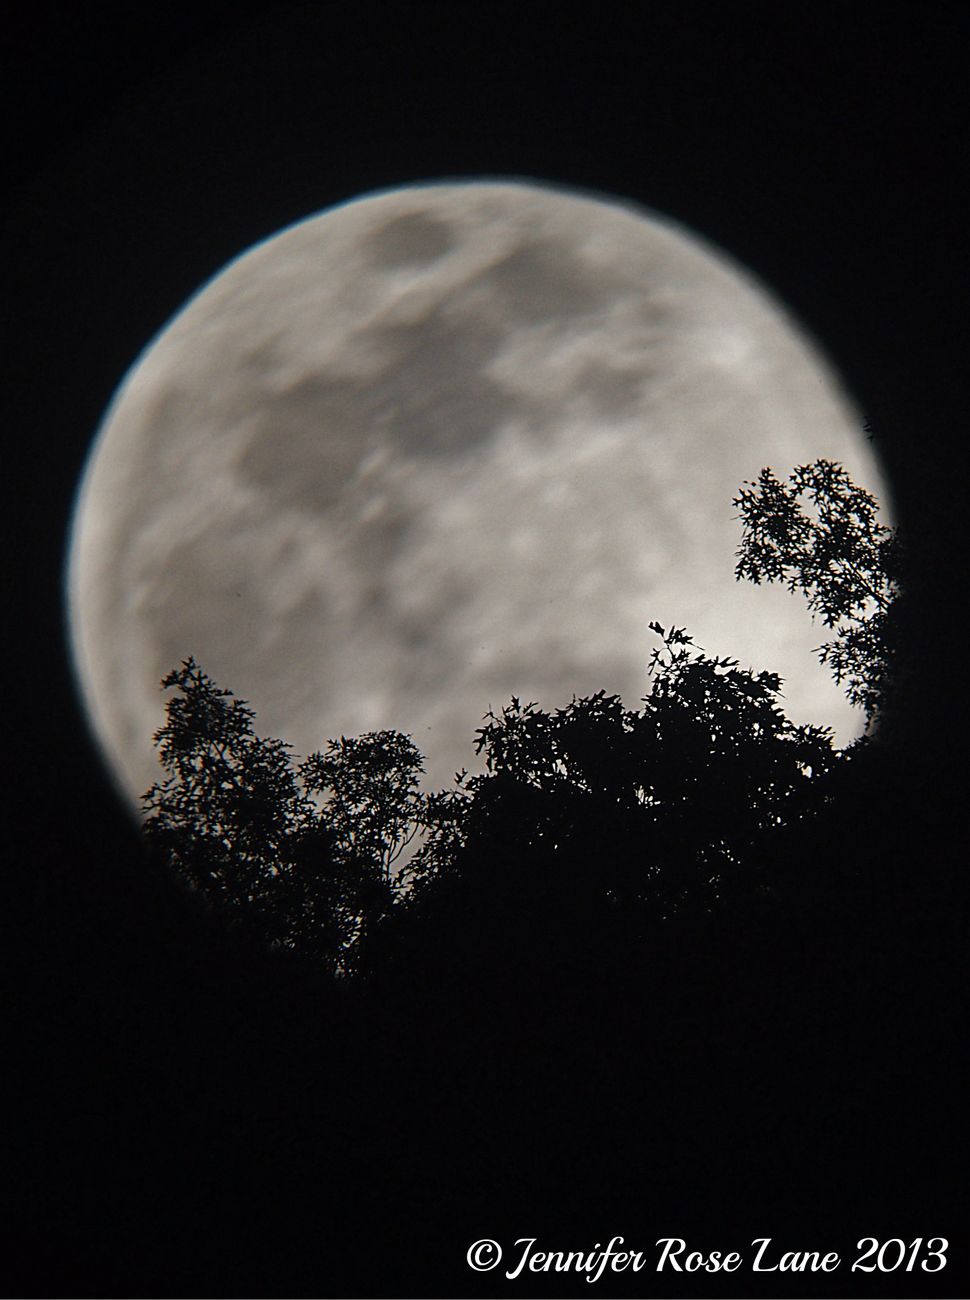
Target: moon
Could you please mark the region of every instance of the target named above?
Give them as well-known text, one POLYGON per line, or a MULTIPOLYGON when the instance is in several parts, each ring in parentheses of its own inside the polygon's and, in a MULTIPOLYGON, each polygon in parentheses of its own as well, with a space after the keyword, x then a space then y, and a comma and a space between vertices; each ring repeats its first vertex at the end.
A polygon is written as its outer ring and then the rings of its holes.
POLYGON ((117 784, 133 808, 160 773, 151 738, 165 716, 159 678, 189 655, 256 710, 258 733, 282 737, 302 756, 334 737, 390 727, 409 733, 426 756, 429 789, 451 784, 456 769, 474 767, 473 733, 484 713, 516 695, 554 709, 602 687, 633 707, 648 690, 649 620, 685 627, 707 651, 782 673, 788 716, 832 726, 840 743, 859 733, 862 724, 811 651, 825 636, 796 595, 734 582, 740 531, 731 499, 766 464, 782 475, 797 464, 828 456, 885 502, 887 492, 853 406, 823 354, 755 278, 683 226, 625 203, 530 182, 483 180, 415 185, 364 196, 299 222, 245 252, 207 283, 159 333, 122 380, 92 445, 76 501, 67 572, 68 621, 82 698, 117 784))

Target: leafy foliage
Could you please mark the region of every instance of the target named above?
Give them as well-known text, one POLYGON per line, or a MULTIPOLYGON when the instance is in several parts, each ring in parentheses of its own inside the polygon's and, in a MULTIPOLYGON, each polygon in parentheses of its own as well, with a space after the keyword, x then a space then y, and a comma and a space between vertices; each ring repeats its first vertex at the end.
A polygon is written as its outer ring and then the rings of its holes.
MULTIPOLYGON (((457 774, 454 788, 430 794, 420 791, 423 758, 409 737, 390 730, 336 740, 295 766, 284 743, 255 736, 252 709, 213 683, 191 658, 165 679, 162 687, 175 690, 156 741, 166 777, 145 795, 147 839, 183 876, 276 942, 320 961, 335 974, 360 970, 389 918, 419 914, 454 927, 440 901, 478 879, 477 906, 506 925, 535 906, 554 906, 573 938, 594 910, 663 919, 688 910, 706 914, 773 889, 778 835, 799 831, 833 796, 835 772, 846 773, 853 759, 834 750, 829 728, 793 724, 780 708, 781 678, 706 653, 683 628, 649 624, 660 640, 648 663, 649 692, 634 711, 602 690, 551 712, 516 697, 499 713, 488 712, 474 738, 484 771, 457 774)), ((784 581, 836 635, 817 652, 871 721, 882 707, 895 660, 895 626, 902 562, 897 534, 878 522, 876 502, 837 465, 822 460, 796 469, 784 484, 768 468, 736 498, 744 528, 736 574, 755 583, 784 581)))
POLYGON ((326 821, 343 855, 389 883, 393 865, 416 836, 424 820, 424 801, 418 790, 424 760, 410 738, 398 732, 385 730, 350 739, 330 740, 326 752, 311 754, 299 769, 303 786, 309 793, 322 796, 326 821))
POLYGON ((835 760, 829 729, 791 724, 777 704, 782 681, 774 674, 743 671, 734 660, 711 658, 698 649, 684 630, 651 625, 663 640, 651 659, 652 688, 639 711, 626 710, 618 697, 599 692, 551 713, 516 698, 499 714, 489 713, 477 734, 477 751, 485 756, 485 773, 460 780, 458 791, 436 809, 443 826, 427 840, 417 858, 419 880, 459 870, 468 852, 537 855, 582 878, 582 892, 629 902, 651 901, 666 911, 679 910, 688 900, 707 908, 732 889, 746 851, 764 833, 808 815, 835 760))
POLYGON ((151 847, 183 877, 243 923, 253 925, 274 942, 319 960, 335 973, 346 973, 355 967, 366 928, 389 908, 397 886, 390 867, 421 826, 423 803, 416 791, 422 758, 408 738, 392 732, 372 733, 350 741, 343 738, 295 768, 285 743, 254 735, 254 712, 228 690, 218 687, 191 657, 161 682, 164 689, 177 691, 166 704, 166 721, 154 738, 166 777, 144 795, 145 833, 151 847))
POLYGON ((276 740, 263 740, 253 733, 254 712, 227 690, 218 688, 191 657, 163 679, 162 688, 178 691, 167 703, 165 724, 154 736, 161 763, 168 775, 144 796, 145 832, 151 844, 166 855, 177 871, 204 892, 217 895, 230 910, 275 920, 278 916, 280 881, 290 861, 294 844, 311 823, 312 807, 301 790, 284 744, 276 740))
POLYGON ((743 529, 735 577, 755 582, 784 582, 791 592, 802 592, 813 615, 819 615, 826 627, 835 629, 835 637, 817 648, 821 663, 828 665, 852 704, 863 709, 870 724, 883 705, 896 660, 899 607, 904 556, 897 531, 879 522, 877 502, 872 495, 854 484, 841 465, 823 459, 796 468, 783 484, 768 467, 762 470, 756 483, 745 483, 733 504, 739 508, 743 529))

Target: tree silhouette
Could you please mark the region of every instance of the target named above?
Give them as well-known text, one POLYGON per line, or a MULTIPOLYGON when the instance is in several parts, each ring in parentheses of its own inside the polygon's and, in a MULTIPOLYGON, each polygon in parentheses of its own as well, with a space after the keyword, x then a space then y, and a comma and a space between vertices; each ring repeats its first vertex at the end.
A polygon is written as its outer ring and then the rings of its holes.
POLYGON ((331 742, 326 753, 312 755, 295 768, 287 744, 255 735, 253 709, 213 682, 192 657, 163 679, 163 689, 176 691, 166 704, 166 721, 154 738, 166 776, 144 795, 144 831, 152 851, 237 921, 257 929, 271 941, 319 961, 334 973, 348 973, 355 965, 368 923, 388 910, 398 886, 391 866, 420 828, 424 800, 416 793, 422 758, 408 738, 389 731, 331 742))
POLYGON ((791 592, 801 591, 813 615, 819 615, 826 627, 835 629, 835 637, 817 648, 821 663, 828 665, 852 704, 862 708, 870 725, 884 704, 889 683, 898 668, 898 643, 903 557, 898 531, 878 522, 878 504, 872 495, 854 484, 841 465, 822 459, 796 468, 783 484, 768 467, 762 470, 756 483, 745 483, 733 504, 739 508, 743 529, 735 576, 755 583, 783 581, 791 592))
POLYGON ((359 961, 360 953, 374 927, 391 909, 405 878, 394 874, 395 865, 426 823, 426 798, 417 791, 424 760, 410 738, 396 731, 385 730, 356 737, 329 741, 326 751, 312 754, 298 768, 302 787, 319 805, 312 834, 326 839, 328 880, 341 882, 329 905, 337 910, 343 939, 340 966, 345 973, 359 961))
POLYGON ((168 775, 144 795, 145 833, 152 848, 166 857, 179 874, 238 916, 259 917, 275 937, 285 941, 287 924, 281 912, 281 885, 297 842, 312 824, 312 806, 300 787, 284 743, 257 737, 253 729, 254 712, 228 690, 218 687, 191 657, 163 679, 162 688, 178 692, 166 704, 166 721, 154 737, 160 761, 168 775))
POLYGON ((420 830, 424 817, 424 800, 417 792, 424 759, 409 737, 398 732, 386 730, 354 738, 328 742, 327 751, 311 754, 299 768, 304 789, 323 798, 326 823, 343 853, 375 873, 388 885, 392 880, 392 867, 420 830))
MULTIPOLYGON (((176 692, 155 742, 168 777, 145 795, 146 836, 183 876, 278 943, 319 961, 335 974, 360 970, 405 911, 454 927, 455 882, 484 882, 490 898, 471 909, 505 924, 531 900, 582 927, 597 910, 614 917, 624 911, 658 921, 739 907, 774 890, 782 857, 771 847, 811 821, 832 799, 854 756, 834 750, 830 728, 791 723, 780 706, 781 677, 742 668, 736 659, 710 656, 683 628, 649 624, 660 640, 647 665, 648 692, 634 711, 603 690, 551 712, 515 697, 500 713, 488 712, 474 740, 485 771, 458 774, 454 788, 427 795, 419 789, 423 758, 410 738, 392 730, 339 738, 295 766, 284 743, 255 736, 252 709, 213 683, 191 658, 162 682, 176 692)), ((767 469, 735 499, 744 525, 736 576, 753 581, 785 581, 836 634, 818 653, 871 723, 883 706, 895 663, 894 623, 900 591, 901 554, 896 533, 878 522, 876 502, 836 464, 822 460, 793 470, 786 485, 767 469)))
POLYGON ((564 890, 570 876, 581 894, 627 905, 649 903, 659 914, 670 915, 688 906, 709 908, 735 895, 747 856, 764 835, 808 816, 824 796, 824 779, 836 760, 828 728, 792 724, 777 704, 782 682, 775 674, 742 670, 735 660, 712 658, 701 651, 683 629, 650 626, 662 639, 649 664, 652 685, 640 711, 626 709, 618 697, 599 692, 551 713, 516 698, 499 714, 489 713, 477 734, 477 751, 485 757, 485 773, 462 777, 452 799, 441 797, 428 814, 438 825, 417 854, 415 872, 419 885, 461 870, 465 858, 504 855, 545 860, 564 890))

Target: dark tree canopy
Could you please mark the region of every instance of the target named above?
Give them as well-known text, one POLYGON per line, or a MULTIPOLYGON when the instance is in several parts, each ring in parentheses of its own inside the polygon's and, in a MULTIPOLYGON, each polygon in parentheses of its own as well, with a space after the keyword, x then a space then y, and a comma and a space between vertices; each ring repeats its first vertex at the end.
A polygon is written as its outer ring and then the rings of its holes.
MULTIPOLYGON (((162 682, 173 694, 156 741, 167 777, 145 795, 146 833, 152 846, 197 888, 258 928, 275 944, 296 950, 340 974, 363 969, 377 936, 406 911, 431 916, 457 880, 484 879, 496 905, 510 918, 531 892, 582 918, 586 909, 620 909, 661 921, 686 913, 709 915, 772 891, 777 874, 772 844, 810 822, 833 797, 833 777, 849 763, 849 751, 835 751, 830 728, 791 723, 780 706, 781 678, 704 652, 684 629, 650 623, 660 642, 647 664, 648 692, 635 710, 603 690, 551 712, 515 698, 499 713, 488 713, 474 740, 485 771, 459 774, 452 789, 426 794, 419 789, 424 760, 410 738, 392 730, 338 739, 296 765, 283 742, 254 735, 252 709, 212 682, 191 658, 162 682)), ((900 592, 901 556, 896 533, 878 522, 876 502, 836 465, 822 460, 796 469, 784 484, 768 468, 737 497, 743 531, 736 576, 752 581, 784 581, 836 635, 818 653, 870 722, 884 705, 894 669, 893 621, 900 592)))
POLYGON ((388 885, 392 879, 392 867, 417 834, 424 820, 425 804, 418 790, 424 760, 409 737, 395 731, 386 730, 354 738, 329 741, 326 752, 313 754, 300 766, 300 778, 307 793, 320 796, 325 821, 346 859, 360 864, 367 872, 376 873, 388 885))
POLYGON ((233 916, 260 929, 272 942, 301 952, 340 974, 352 970, 366 924, 389 908, 397 884, 390 865, 419 828, 424 803, 417 790, 422 758, 408 738, 388 731, 330 742, 326 753, 313 754, 296 767, 284 742, 257 737, 253 730, 254 712, 229 691, 217 686, 191 657, 164 679, 162 688, 177 692, 166 703, 166 722, 154 737, 166 776, 144 796, 145 832, 152 849, 170 863, 179 874, 233 916))
POLYGON ((854 484, 842 466, 823 459, 796 468, 784 484, 766 467, 755 484, 746 483, 733 503, 739 508, 743 529, 735 576, 754 582, 782 582, 805 597, 812 615, 821 617, 824 626, 835 630, 835 637, 818 647, 819 661, 829 666, 852 704, 863 709, 870 724, 884 704, 889 682, 895 668, 903 563, 899 532, 878 521, 878 504, 872 495, 854 484))
POLYGON ((145 832, 151 845, 167 854, 177 871, 205 893, 217 894, 228 909, 274 915, 279 906, 281 882, 292 862, 294 847, 310 823, 312 807, 299 785, 286 747, 281 741, 260 739, 253 731, 254 711, 220 687, 190 658, 163 679, 163 689, 177 692, 166 703, 166 722, 154 736, 161 764, 168 775, 144 796, 145 832))
POLYGON ((823 789, 823 779, 836 759, 828 729, 793 725, 778 706, 781 681, 775 674, 742 671, 735 660, 712 658, 699 651, 684 630, 652 625, 662 640, 648 667, 653 682, 640 710, 627 710, 618 697, 598 692, 550 713, 515 698, 499 715, 489 714, 477 734, 477 751, 485 757, 485 773, 462 779, 459 793, 439 806, 441 826, 417 855, 416 869, 421 879, 460 869, 469 849, 513 852, 521 860, 531 853, 558 860, 564 871, 582 874, 582 893, 626 904, 650 904, 667 915, 688 904, 708 909, 733 891, 746 851, 768 831, 808 815, 823 789))

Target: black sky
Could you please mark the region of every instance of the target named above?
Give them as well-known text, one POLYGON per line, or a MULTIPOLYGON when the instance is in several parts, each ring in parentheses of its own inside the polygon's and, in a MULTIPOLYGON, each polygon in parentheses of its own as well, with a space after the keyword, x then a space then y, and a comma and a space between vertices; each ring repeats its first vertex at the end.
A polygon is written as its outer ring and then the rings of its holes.
MULTIPOLYGON (((6 819, 12 867, 12 936, 21 970, 31 969, 31 952, 54 953, 22 1018, 57 1005, 56 992, 101 944, 100 973, 88 978, 101 995, 129 977, 138 959, 118 933, 155 925, 149 951, 180 924, 180 901, 151 892, 128 867, 130 830, 101 771, 74 699, 62 627, 62 562, 73 492, 92 436, 119 377, 188 295, 235 254, 290 222, 365 191, 412 181, 484 174, 529 177, 630 198, 686 223, 758 273, 820 340, 872 422, 904 522, 927 539, 927 632, 926 733, 957 727, 964 700, 949 670, 961 644, 953 624, 966 574, 967 175, 970 14, 964 4, 924 3, 887 6, 698 5, 312 4, 33 5, 8 30, 0 76, 6 94, 1 146, 10 196, 4 206, 4 481, 6 819)), ((25 1045, 44 1038, 49 1058, 63 1062, 72 1040, 22 1023, 25 1045)), ((75 1051, 97 1059, 89 1037, 75 1051)))

